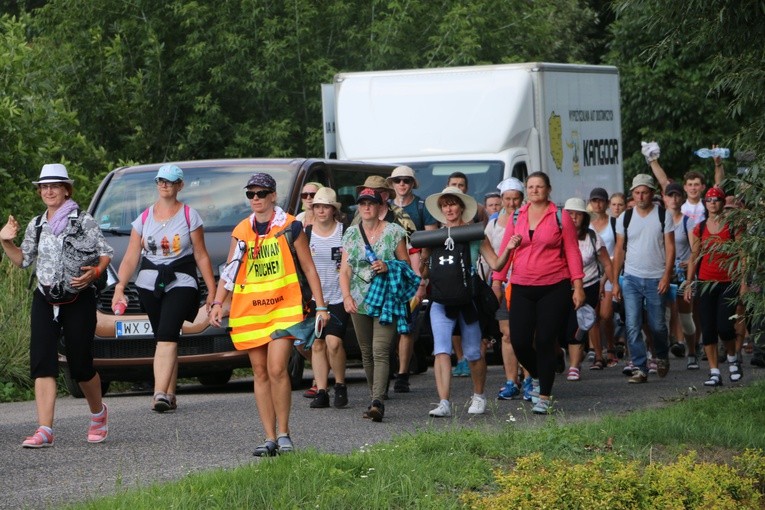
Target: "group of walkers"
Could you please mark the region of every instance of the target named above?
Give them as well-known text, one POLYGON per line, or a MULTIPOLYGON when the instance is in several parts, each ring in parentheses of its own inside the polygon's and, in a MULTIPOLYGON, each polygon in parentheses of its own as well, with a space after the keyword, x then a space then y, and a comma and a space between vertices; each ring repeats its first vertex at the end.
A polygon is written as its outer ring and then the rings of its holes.
MULTIPOLYGON (((310 356, 315 379, 310 408, 334 407, 348 405, 343 338, 351 321, 356 332, 367 382, 365 419, 382 422, 391 374, 394 392, 408 392, 413 328, 423 298, 431 299, 427 312, 433 336, 435 392, 440 400, 429 416, 452 416, 451 377, 469 374, 473 388, 468 414, 483 414, 486 409, 486 352, 489 322, 497 322, 506 381, 496 395, 501 401, 519 397, 532 402, 534 414, 551 413, 555 374, 565 372, 567 381, 580 381, 586 356, 591 352, 591 371, 615 367, 623 356, 629 384, 645 383, 653 370, 662 378, 669 369, 669 353, 687 357, 687 369, 699 369, 699 330, 710 369, 707 386, 723 385, 718 358, 718 336, 724 343, 730 381, 742 378, 735 295, 747 289, 733 280, 727 259, 711 248, 735 239, 735 232, 725 219, 726 208, 736 206, 718 185, 704 192, 703 176, 689 171, 683 185, 669 181, 658 162, 659 148, 653 141, 643 151, 654 175, 637 174, 630 188, 631 208, 625 195, 594 187, 587 200, 570 196, 561 210, 552 202, 550 178, 542 172, 531 173, 524 182, 508 177, 480 205, 467 193, 468 177, 459 171, 449 176, 444 191, 422 198, 414 194, 419 184, 412 168, 398 166, 389 177, 371 176, 357 189, 355 218, 344 218, 335 191, 319 183, 306 183, 301 194, 304 210, 295 218, 277 205, 276 181, 266 173, 254 173, 243 187, 253 212, 233 229, 227 263, 216 286, 199 214, 177 199, 183 187, 183 171, 175 165, 163 165, 156 176, 158 200, 133 221, 130 241, 119 270, 112 305, 125 307, 124 289, 138 267, 136 285, 156 338, 152 410, 159 413, 176 410, 177 350, 181 325, 198 311, 197 269, 210 290, 206 305, 210 324, 218 327, 227 315, 234 347, 247 351, 253 369, 255 400, 266 437, 253 454, 266 457, 294 450, 289 424, 292 391, 286 365, 295 343, 310 356), (415 232, 425 232, 430 240, 415 249, 415 232), (391 366, 391 350, 397 345, 399 366, 391 366), (694 311, 702 322, 697 331, 694 311)), ((91 411, 86 440, 99 443, 108 436, 108 409, 102 401, 100 379, 93 366, 91 349, 95 323, 95 290, 113 255, 94 219, 72 200, 73 184, 63 164, 45 165, 35 184, 47 211, 28 223, 20 248, 13 243, 21 227, 11 215, 0 233, 3 249, 15 266, 26 267, 36 262, 37 287, 33 297, 30 350, 39 426, 21 445, 30 448, 52 447, 57 368, 56 345, 62 327, 72 376, 80 384, 91 411), (66 277, 66 258, 75 257, 78 270, 66 277), (66 252, 71 243, 80 251, 66 252)), ((715 183, 722 181, 722 160, 716 159, 715 183)))

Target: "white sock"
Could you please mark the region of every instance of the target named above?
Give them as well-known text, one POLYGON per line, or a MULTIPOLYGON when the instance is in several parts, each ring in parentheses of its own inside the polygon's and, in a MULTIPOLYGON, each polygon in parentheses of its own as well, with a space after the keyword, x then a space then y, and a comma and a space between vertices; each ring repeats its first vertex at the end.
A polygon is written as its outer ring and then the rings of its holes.
POLYGON ((734 363, 737 359, 735 355, 727 355, 727 359, 728 363, 734 363))
POLYGON ((714 375, 720 375, 720 371, 719 368, 711 368, 710 371, 711 374, 714 375))

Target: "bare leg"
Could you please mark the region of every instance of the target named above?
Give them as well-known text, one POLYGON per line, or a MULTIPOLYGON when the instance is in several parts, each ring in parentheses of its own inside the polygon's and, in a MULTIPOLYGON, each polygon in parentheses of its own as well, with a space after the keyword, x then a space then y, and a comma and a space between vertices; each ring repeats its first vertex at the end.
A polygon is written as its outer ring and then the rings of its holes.
POLYGON ((342 344, 342 339, 339 337, 331 335, 327 335, 326 344, 329 363, 334 374, 335 382, 339 384, 345 384, 346 360, 346 354, 342 344))
POLYGON ((291 404, 291 385, 287 369, 294 339, 290 338, 281 338, 267 343, 268 353, 267 358, 268 370, 270 382, 271 400, 277 420, 279 434, 289 434, 289 416, 291 404))
POLYGON ((254 379, 254 393, 259 416, 265 433, 266 439, 276 440, 276 415, 272 401, 270 383, 267 365, 267 345, 254 348, 249 350, 248 353, 253 371, 254 379))
POLYGON ((175 373, 177 378, 177 342, 158 341, 156 347, 153 365, 154 375, 154 393, 174 393, 175 389, 174 385, 175 381, 174 376, 175 373))
POLYGON ((79 385, 88 403, 91 413, 96 414, 102 411, 103 407, 100 376, 97 372, 95 376, 88 381, 84 382, 79 382, 79 385))
POLYGON ((469 362, 471 377, 473 383, 474 393, 478 395, 483 395, 485 387, 487 373, 487 369, 485 357, 483 356, 478 360, 469 362))
POLYGON ((52 377, 40 377, 35 379, 35 400, 38 418, 38 424, 42 426, 52 427, 53 425, 56 395, 56 379, 52 377))
POLYGON ((440 353, 435 356, 434 365, 434 371, 438 395, 441 400, 449 400, 450 396, 451 366, 450 354, 440 353))
POLYGON ((327 357, 326 341, 322 339, 316 339, 311 349, 312 353, 311 357, 312 361, 312 367, 315 381, 318 389, 326 390, 328 386, 329 363, 327 357))
POLYGON ((408 334, 401 334, 399 340, 398 346, 399 366, 398 374, 408 374, 411 360, 413 353, 414 342, 412 336, 408 334))

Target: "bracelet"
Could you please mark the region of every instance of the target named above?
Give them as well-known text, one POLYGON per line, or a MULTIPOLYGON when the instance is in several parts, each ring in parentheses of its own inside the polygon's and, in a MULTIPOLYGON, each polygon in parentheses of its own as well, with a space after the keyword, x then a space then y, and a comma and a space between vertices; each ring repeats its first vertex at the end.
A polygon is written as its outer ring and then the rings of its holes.
POLYGON ((218 305, 222 306, 222 302, 218 301, 213 301, 210 306, 212 307, 213 306, 218 305))
POLYGON ((100 268, 98 266, 94 266, 94 270, 96 274, 96 278, 100 278, 101 272, 100 268))
POLYGON ((326 307, 318 307, 317 305, 316 309, 317 313, 319 311, 328 311, 328 308, 326 307))

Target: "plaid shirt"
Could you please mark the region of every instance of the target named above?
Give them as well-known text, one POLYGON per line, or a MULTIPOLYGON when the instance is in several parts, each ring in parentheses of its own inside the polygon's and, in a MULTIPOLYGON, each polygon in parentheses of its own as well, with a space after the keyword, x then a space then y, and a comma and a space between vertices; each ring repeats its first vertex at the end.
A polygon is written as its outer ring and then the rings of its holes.
POLYGON ((408 304, 410 299, 415 295, 421 278, 416 275, 407 262, 396 260, 387 260, 388 271, 379 275, 373 279, 365 299, 368 309, 368 315, 379 318, 380 323, 384 325, 391 324, 395 320, 398 333, 403 334, 409 333, 409 327, 408 323, 409 311, 408 304))

